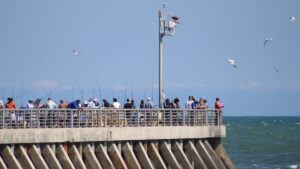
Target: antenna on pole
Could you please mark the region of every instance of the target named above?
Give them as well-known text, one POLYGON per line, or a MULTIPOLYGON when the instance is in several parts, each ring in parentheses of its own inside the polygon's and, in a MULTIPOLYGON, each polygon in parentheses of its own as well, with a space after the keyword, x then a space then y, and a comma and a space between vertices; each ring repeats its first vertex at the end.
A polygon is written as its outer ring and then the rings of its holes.
MULTIPOLYGON (((169 16, 166 20, 164 16, 163 10, 159 10, 159 108, 162 108, 162 99, 163 95, 162 80, 162 41, 164 36, 173 36, 175 33, 176 24, 179 24, 179 19, 181 18, 177 16, 173 16, 172 13, 169 13, 169 16)), ((166 6, 166 5, 170 4, 168 3, 164 3, 163 6, 164 10, 166 6)))

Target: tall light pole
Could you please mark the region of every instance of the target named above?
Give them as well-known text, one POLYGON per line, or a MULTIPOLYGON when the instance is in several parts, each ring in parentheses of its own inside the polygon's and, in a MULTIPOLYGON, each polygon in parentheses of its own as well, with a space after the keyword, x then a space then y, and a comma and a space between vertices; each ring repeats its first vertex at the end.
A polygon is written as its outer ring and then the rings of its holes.
POLYGON ((159 12, 159 108, 162 108, 162 99, 163 95, 162 82, 162 40, 164 36, 173 36, 175 32, 174 31, 175 28, 177 23, 178 23, 179 17, 175 16, 172 16, 171 12, 169 15, 169 19, 168 17, 167 21, 164 17, 163 11, 161 9, 159 12))
POLYGON ((159 108, 162 108, 162 40, 164 35, 163 34, 163 24, 164 26, 163 21, 164 23, 163 18, 163 12, 161 9, 159 12, 159 108))

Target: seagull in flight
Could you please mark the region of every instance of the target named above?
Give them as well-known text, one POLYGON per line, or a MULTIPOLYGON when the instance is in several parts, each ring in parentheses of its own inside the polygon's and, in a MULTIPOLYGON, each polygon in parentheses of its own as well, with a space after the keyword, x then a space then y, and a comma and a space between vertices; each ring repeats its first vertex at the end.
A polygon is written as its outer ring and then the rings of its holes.
POLYGON ((266 38, 264 42, 264 46, 266 46, 267 42, 274 40, 271 38, 266 38))
POLYGON ((294 24, 294 23, 296 19, 295 15, 294 17, 293 15, 290 19, 290 23, 293 24, 294 24))
POLYGON ((170 3, 167 2, 163 3, 163 8, 166 8, 167 4, 168 6, 169 4, 170 3))
POLYGON ((73 52, 75 56, 79 56, 80 54, 77 50, 73 49, 73 52))
POLYGON ((274 68, 274 69, 276 73, 280 73, 280 70, 275 67, 274 68))
POLYGON ((230 58, 228 58, 227 60, 234 68, 238 68, 237 67, 235 63, 235 60, 230 58))

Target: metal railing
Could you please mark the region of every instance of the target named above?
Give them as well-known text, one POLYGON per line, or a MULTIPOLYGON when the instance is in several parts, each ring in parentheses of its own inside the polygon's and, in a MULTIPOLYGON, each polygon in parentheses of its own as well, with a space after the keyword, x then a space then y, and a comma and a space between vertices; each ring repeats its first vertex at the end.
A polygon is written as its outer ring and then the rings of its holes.
POLYGON ((176 109, 0 109, 0 129, 38 128, 68 128, 91 127, 128 127, 151 126, 199 126, 218 125, 222 125, 222 113, 217 110, 197 109, 188 110, 176 109))

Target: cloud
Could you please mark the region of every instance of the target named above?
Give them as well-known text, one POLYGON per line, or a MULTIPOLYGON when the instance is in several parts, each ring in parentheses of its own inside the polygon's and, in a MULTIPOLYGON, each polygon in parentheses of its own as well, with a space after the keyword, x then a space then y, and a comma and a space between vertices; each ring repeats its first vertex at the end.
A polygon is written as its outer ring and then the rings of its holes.
POLYGON ((197 83, 192 85, 196 86, 194 87, 202 88, 206 87, 206 85, 201 83, 197 83))
POLYGON ((37 88, 48 89, 55 89, 68 90, 72 88, 71 86, 63 84, 61 84, 57 82, 49 80, 42 80, 34 82, 33 86, 37 88))
POLYGON ((118 91, 125 90, 126 87, 123 85, 116 85, 112 87, 113 89, 118 91))
POLYGON ((186 85, 182 83, 168 83, 167 85, 166 83, 166 88, 187 88, 187 85, 186 85))
POLYGON ((256 82, 253 82, 249 84, 242 84, 238 85, 238 89, 242 90, 247 89, 251 89, 259 87, 261 87, 261 85, 260 84, 256 82))

